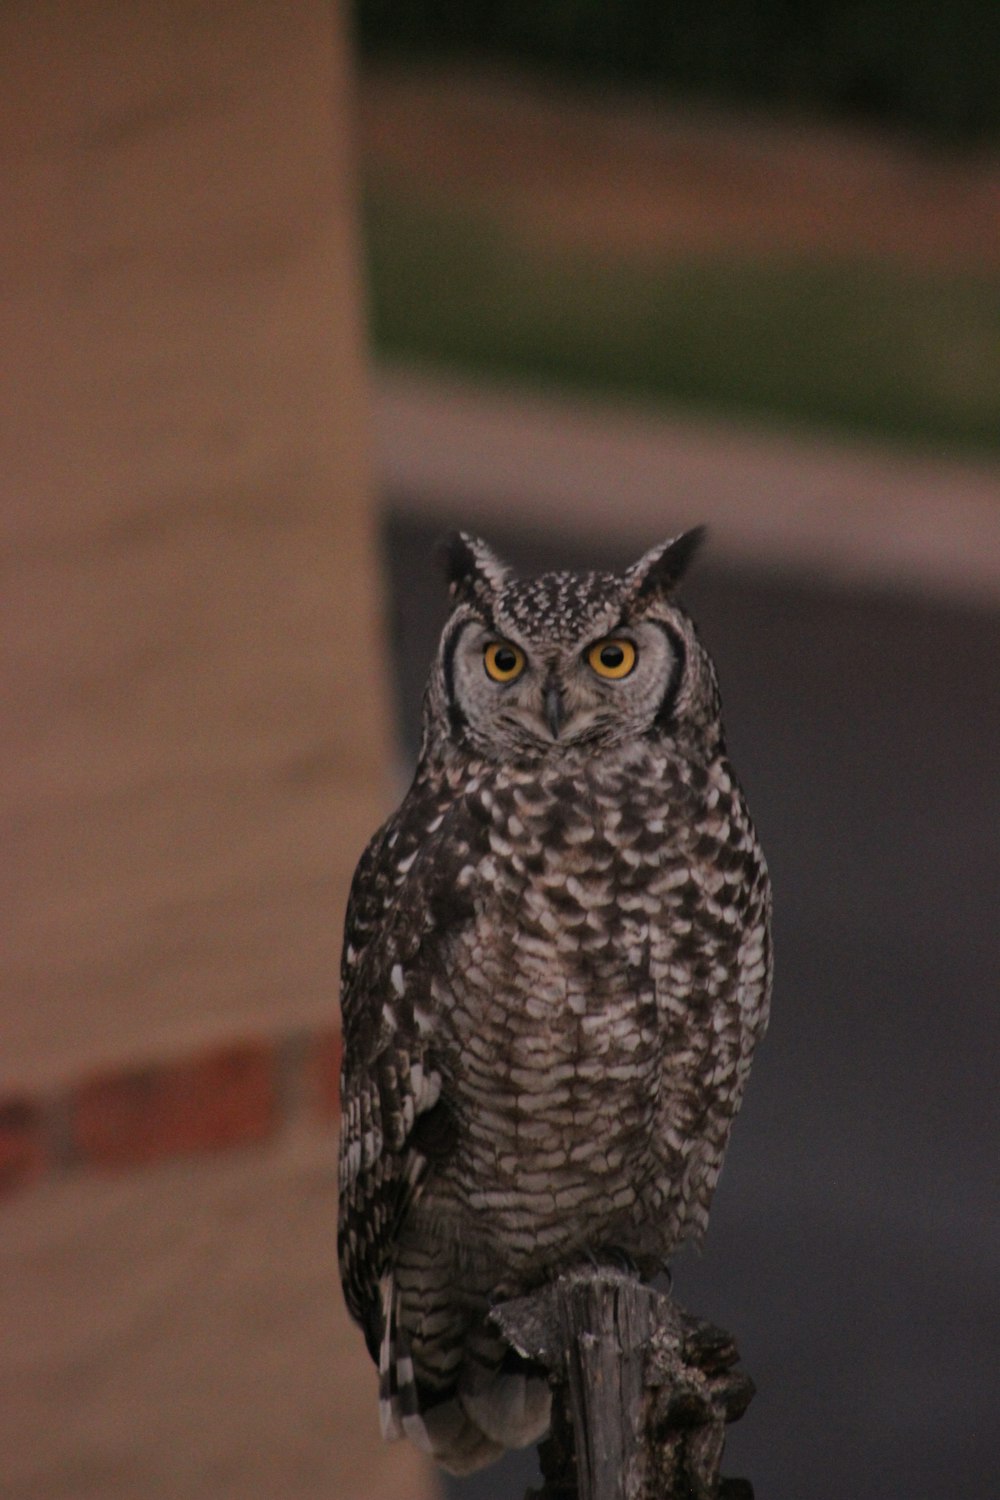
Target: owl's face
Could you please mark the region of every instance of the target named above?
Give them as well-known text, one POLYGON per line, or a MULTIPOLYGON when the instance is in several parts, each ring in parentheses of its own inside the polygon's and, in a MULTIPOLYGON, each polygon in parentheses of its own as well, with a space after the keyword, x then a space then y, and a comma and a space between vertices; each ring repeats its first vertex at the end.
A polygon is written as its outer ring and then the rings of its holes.
POLYGON ((447 556, 454 609, 445 627, 431 681, 425 720, 425 748, 444 731, 448 740, 490 760, 559 755, 576 746, 597 749, 655 734, 705 731, 718 726, 718 701, 713 668, 687 616, 669 597, 702 537, 699 529, 652 550, 624 573, 550 573, 531 580, 516 579, 485 543, 462 534, 449 540, 447 556))

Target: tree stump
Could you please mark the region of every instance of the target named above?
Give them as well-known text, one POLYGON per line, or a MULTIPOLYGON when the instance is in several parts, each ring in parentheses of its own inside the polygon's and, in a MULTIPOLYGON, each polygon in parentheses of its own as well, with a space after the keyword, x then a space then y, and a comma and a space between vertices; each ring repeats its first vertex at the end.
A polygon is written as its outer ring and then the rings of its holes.
POLYGON ((670 1297, 644 1284, 634 1275, 601 1266, 574 1269, 529 1295, 497 1305, 490 1317, 516 1351, 546 1368, 554 1392, 551 1433, 538 1447, 545 1486, 525 1500, 753 1500, 748 1481, 720 1478, 725 1425, 743 1415, 754 1393, 753 1383, 739 1365, 735 1342, 724 1331, 684 1313, 670 1297))

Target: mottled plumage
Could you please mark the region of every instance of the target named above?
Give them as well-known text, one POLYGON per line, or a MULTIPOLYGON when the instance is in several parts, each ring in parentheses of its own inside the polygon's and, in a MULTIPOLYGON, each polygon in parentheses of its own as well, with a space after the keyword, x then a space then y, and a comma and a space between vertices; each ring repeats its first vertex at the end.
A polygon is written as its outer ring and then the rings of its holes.
POLYGON ((340 1263, 346 1299, 379 1366, 383 1431, 407 1435, 458 1473, 542 1436, 550 1413, 545 1381, 503 1344, 484 1319, 491 1300, 526 1289, 581 1257, 623 1252, 647 1276, 657 1272, 683 1238, 701 1234, 755 1044, 766 1026, 770 983, 769 884, 746 805, 726 758, 714 667, 672 592, 702 535, 694 531, 651 551, 623 575, 554 573, 518 581, 481 541, 456 536, 448 554, 453 604, 427 688, 420 762, 408 796, 361 857, 348 907, 342 975, 344 1050, 340 1184, 340 1263))

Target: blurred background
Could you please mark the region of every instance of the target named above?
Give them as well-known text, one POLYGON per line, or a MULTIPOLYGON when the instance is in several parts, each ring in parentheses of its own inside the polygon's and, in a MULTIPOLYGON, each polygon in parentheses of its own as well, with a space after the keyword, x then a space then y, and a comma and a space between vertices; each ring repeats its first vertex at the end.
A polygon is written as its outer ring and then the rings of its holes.
POLYGON ((431 546, 450 524, 476 528, 521 568, 621 565, 678 528, 707 520, 712 541, 684 593, 719 664, 731 748, 773 869, 778 957, 773 1019, 732 1142, 704 1252, 676 1260, 678 1300, 733 1330, 760 1394, 729 1440, 727 1471, 750 1477, 761 1500, 995 1495, 1000 654, 1000 13, 994 5, 782 4, 659 7, 637 0, 453 4, 248 0, 208 7, 175 0, 13 0, 0 11, 0 147, 4 504, 0 510, 3 876, 0 1018, 0 1492, 14 1500, 96 1497, 505 1497, 522 1493, 534 1460, 522 1454, 466 1482, 442 1481, 407 1447, 378 1442, 375 1374, 342 1308, 335 1267, 336 971, 346 886, 365 839, 401 794, 415 752, 420 695, 445 607, 431 546))

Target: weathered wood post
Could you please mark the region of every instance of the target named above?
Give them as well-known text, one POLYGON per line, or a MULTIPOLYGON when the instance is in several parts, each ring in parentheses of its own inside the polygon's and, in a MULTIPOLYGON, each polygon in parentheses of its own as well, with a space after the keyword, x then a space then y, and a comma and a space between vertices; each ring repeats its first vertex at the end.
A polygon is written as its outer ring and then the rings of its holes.
POLYGON ((512 1346, 547 1369, 553 1389, 553 1422, 549 1437, 539 1447, 544 1484, 533 1500, 753 1500, 749 1482, 719 1477, 725 1425, 743 1415, 754 1393, 753 1382, 738 1366, 738 1355, 732 1339, 722 1331, 685 1315, 670 1298, 621 1270, 590 1266, 572 1270, 533 1294, 498 1305, 491 1316, 512 1346))

